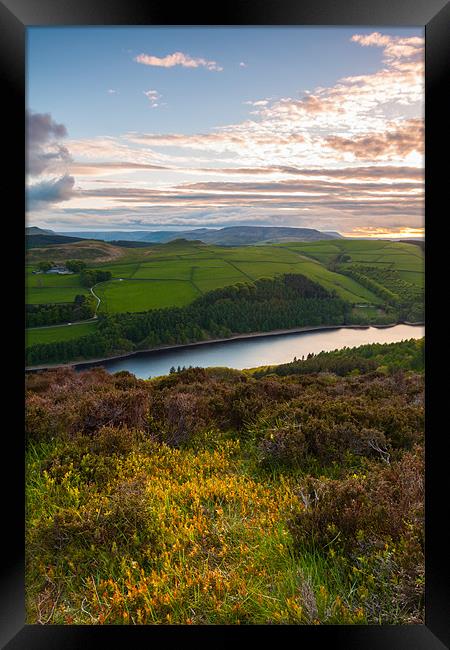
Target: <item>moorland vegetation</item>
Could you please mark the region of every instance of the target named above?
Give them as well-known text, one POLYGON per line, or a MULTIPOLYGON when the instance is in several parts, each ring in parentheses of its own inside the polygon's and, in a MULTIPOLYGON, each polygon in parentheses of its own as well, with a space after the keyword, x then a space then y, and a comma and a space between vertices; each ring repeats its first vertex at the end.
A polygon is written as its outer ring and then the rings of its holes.
POLYGON ((222 368, 187 368, 153 380, 140 380, 127 372, 108 374, 101 368, 80 372, 64 367, 26 375, 26 481, 27 485, 26 566, 27 623, 56 624, 423 624, 424 564, 424 436, 424 339, 324 353, 279 367, 243 372, 222 368))

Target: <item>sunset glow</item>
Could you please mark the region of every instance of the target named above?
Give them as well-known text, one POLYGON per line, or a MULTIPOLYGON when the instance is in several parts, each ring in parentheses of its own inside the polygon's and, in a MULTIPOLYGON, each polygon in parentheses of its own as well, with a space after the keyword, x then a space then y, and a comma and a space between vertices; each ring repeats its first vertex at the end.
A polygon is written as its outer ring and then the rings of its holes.
POLYGON ((279 225, 333 230, 350 237, 411 238, 424 236, 424 41, 422 29, 348 28, 34 28, 28 29, 28 126, 27 223, 61 231, 96 229, 126 230, 253 225, 279 225))

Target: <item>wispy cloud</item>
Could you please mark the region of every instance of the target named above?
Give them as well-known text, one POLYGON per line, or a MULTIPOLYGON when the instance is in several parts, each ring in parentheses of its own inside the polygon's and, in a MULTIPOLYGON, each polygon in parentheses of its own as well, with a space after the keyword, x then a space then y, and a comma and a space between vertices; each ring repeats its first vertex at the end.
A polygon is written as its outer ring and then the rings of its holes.
POLYGON ((144 94, 148 99, 152 108, 156 108, 161 105, 159 100, 160 100, 162 96, 158 91, 149 89, 151 90, 144 91, 144 94))
POLYGON ((397 61, 401 60, 420 61, 423 56, 423 49, 424 43, 422 38, 416 37, 408 37, 406 38, 383 35, 378 32, 374 32, 368 35, 361 35, 357 34, 353 35, 351 41, 359 43, 362 47, 373 46, 383 48, 384 60, 391 65, 395 65, 397 61))
POLYGON ((141 163, 137 163, 122 161, 110 162, 72 162, 69 166, 70 170, 78 175, 85 176, 98 175, 116 173, 125 173, 131 171, 160 171, 173 169, 172 167, 168 167, 161 165, 141 163))
POLYGON ((335 136, 331 136, 325 139, 325 143, 333 149, 340 152, 352 154, 355 158, 372 159, 380 158, 403 157, 413 152, 423 154, 424 142, 424 121, 420 118, 416 118, 388 125, 385 133, 370 133, 350 138, 335 136))
POLYGON ((181 66, 187 68, 196 68, 203 67, 211 71, 221 71, 224 69, 214 61, 207 60, 203 58, 195 58, 187 54, 180 52, 174 52, 163 57, 159 57, 143 53, 135 57, 134 60, 143 65, 170 68, 176 66, 181 66))
POLYGON ((261 100, 250 100, 244 101, 244 104, 254 106, 266 106, 269 104, 269 100, 267 99, 263 99, 261 100))

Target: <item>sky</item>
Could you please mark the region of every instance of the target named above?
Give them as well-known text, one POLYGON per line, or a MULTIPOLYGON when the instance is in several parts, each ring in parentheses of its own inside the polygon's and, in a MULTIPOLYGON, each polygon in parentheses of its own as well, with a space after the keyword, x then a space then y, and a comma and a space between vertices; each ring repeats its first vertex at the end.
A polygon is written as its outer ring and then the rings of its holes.
POLYGON ((243 225, 268 225, 317 228, 353 237, 409 237, 424 236, 424 28, 348 27, 139 27, 27 27, 27 224, 65 232, 88 230, 166 230, 243 225))

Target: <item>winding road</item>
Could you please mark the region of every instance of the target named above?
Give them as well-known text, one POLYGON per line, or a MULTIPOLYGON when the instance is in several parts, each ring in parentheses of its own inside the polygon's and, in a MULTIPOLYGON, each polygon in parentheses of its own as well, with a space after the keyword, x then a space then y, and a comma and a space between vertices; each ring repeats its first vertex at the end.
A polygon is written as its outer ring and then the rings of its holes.
POLYGON ((31 328, 27 328, 30 330, 34 330, 50 328, 63 327, 69 327, 73 325, 88 323, 94 321, 98 319, 97 313, 101 300, 99 296, 94 292, 93 288, 102 282, 100 282, 92 286, 90 289, 90 291, 93 296, 97 301, 97 304, 95 308, 94 316, 91 318, 78 321, 75 321, 68 323, 57 324, 40 326, 31 328))

